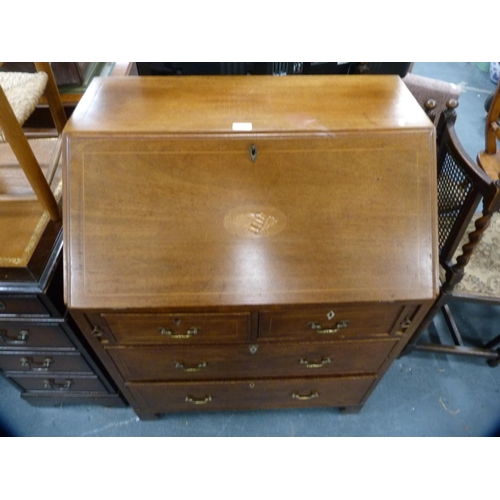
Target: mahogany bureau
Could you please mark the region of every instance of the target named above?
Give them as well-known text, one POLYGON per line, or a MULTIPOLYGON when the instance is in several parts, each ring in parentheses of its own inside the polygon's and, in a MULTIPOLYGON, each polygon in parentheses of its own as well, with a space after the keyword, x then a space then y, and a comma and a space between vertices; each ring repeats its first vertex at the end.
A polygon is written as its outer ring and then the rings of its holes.
POLYGON ((140 418, 152 418, 164 412, 305 407, 320 406, 359 410, 418 325, 437 293, 435 129, 398 76, 346 76, 308 76, 132 77, 94 80, 72 116, 64 133, 64 224, 65 300, 80 329, 140 418))

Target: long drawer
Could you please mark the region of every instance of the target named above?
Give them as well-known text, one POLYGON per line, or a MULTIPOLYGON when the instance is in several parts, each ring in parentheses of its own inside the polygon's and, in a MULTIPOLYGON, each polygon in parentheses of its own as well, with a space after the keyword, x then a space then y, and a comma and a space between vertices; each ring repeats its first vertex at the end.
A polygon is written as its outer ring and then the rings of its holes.
POLYGON ((400 304, 394 303, 354 305, 344 304, 318 307, 290 308, 262 311, 260 315, 259 328, 259 338, 263 339, 302 340, 326 340, 372 336, 379 337, 387 337, 394 328, 400 328, 398 321, 404 321, 411 311, 400 304))
POLYGON ((27 351, 23 352, 15 351, 0 351, 0 370, 5 371, 45 372, 43 373, 62 372, 87 372, 91 373, 92 371, 79 352, 61 354, 52 352, 27 351))
POLYGON ((44 323, 8 321, 0 321, 0 352, 2 349, 23 348, 35 348, 39 347, 48 348, 62 348, 74 349, 74 346, 58 323, 44 323))
POLYGON ((106 393, 108 392, 96 375, 80 375, 68 373, 69 374, 56 374, 36 375, 32 374, 28 375, 20 374, 5 374, 22 390, 30 392, 43 392, 63 395, 74 392, 97 392, 106 393))
POLYGON ((262 343, 258 345, 209 346, 205 345, 191 346, 111 348, 108 351, 125 380, 198 380, 261 377, 306 376, 357 373, 377 373, 397 341, 393 340, 369 341, 320 342, 285 344, 262 343))
POLYGON ((103 314, 102 316, 116 342, 123 345, 145 344, 197 343, 211 343, 244 342, 249 339, 249 331, 250 313, 214 314, 128 314, 124 314, 103 314))
POLYGON ((360 405, 376 378, 371 376, 361 376, 357 377, 323 378, 229 381, 219 382, 195 383, 126 383, 138 405, 138 409, 153 413, 201 410, 221 410, 314 407, 339 407, 360 405))

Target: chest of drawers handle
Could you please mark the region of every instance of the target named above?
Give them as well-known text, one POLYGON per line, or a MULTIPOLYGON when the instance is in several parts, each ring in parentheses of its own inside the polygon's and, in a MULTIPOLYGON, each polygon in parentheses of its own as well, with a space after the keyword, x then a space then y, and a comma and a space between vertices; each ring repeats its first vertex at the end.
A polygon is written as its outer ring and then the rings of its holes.
POLYGON ((179 362, 175 362, 175 368, 181 370, 185 372, 198 372, 207 367, 207 364, 204 360, 197 365, 193 366, 187 366, 183 364, 185 363, 179 362))
POLYGON ((47 357, 42 361, 36 361, 32 359, 34 358, 28 357, 24 357, 20 359, 21 365, 24 368, 28 368, 28 370, 46 371, 50 369, 51 364, 55 361, 53 358, 47 357))
POLYGON ((73 383, 72 379, 67 379, 66 381, 62 383, 58 383, 53 379, 45 379, 43 382, 44 388, 47 389, 65 391, 70 389, 73 383))
POLYGON ((203 398, 198 399, 190 396, 186 396, 185 400, 188 404, 189 403, 197 405, 201 405, 206 404, 212 401, 212 397, 209 395, 207 395, 203 398))
POLYGON ((109 344, 109 340, 103 337, 104 334, 100 327, 96 325, 93 329, 91 333, 101 344, 106 345, 104 344, 109 344))
POLYGON ((301 395, 295 392, 291 394, 293 399, 301 400, 306 401, 304 400, 309 400, 314 399, 319 397, 319 393, 317 392, 311 392, 310 394, 306 395, 301 395))
POLYGON ((323 328, 319 323, 315 322, 309 322, 308 324, 309 328, 315 331, 316 333, 321 334, 333 334, 337 333, 342 329, 346 328, 348 325, 348 321, 339 321, 334 328, 323 328))
POLYGON ((166 335, 174 339, 188 339, 195 335, 197 335, 199 331, 199 327, 192 327, 187 330, 186 334, 176 334, 171 330, 167 328, 159 328, 159 333, 162 335, 166 335))
POLYGON ((6 330, 0 330, 0 341, 6 344, 11 345, 21 345, 26 344, 29 336, 29 330, 21 330, 17 336, 18 337, 9 337, 6 330))
POLYGON ((331 363, 331 358, 329 357, 325 357, 327 358, 322 358, 321 361, 308 361, 307 359, 301 358, 300 360, 300 364, 303 364, 308 368, 314 369, 321 368, 327 364, 331 363))
POLYGON ((404 321, 401 323, 400 327, 403 332, 407 330, 411 325, 412 324, 412 320, 410 318, 406 317, 404 321))

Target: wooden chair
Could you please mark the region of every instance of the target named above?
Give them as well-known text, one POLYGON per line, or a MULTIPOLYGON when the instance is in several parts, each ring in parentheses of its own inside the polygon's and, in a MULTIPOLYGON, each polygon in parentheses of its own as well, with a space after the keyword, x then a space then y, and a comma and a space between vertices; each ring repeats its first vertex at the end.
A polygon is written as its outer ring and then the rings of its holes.
POLYGON ((436 124, 442 112, 446 110, 446 105, 450 100, 454 100, 458 101, 461 91, 460 87, 451 83, 445 81, 414 74, 409 71, 402 80, 434 124, 436 124))
POLYGON ((462 148, 454 128, 456 114, 454 109, 457 105, 456 101, 448 103, 448 108, 441 116, 437 127, 438 201, 438 220, 440 279, 441 283, 439 296, 406 347, 405 355, 413 350, 486 358, 492 367, 500 363, 500 323, 497 331, 493 333, 494 338, 482 345, 471 345, 470 341, 465 342, 454 320, 448 304, 453 299, 485 301, 491 304, 500 303, 500 258, 497 263, 493 257, 495 248, 500 252, 500 215, 497 211, 500 206, 500 181, 491 179, 467 154, 462 148), (437 342, 422 342, 421 337, 432 321, 435 315, 440 312, 443 314, 452 337, 448 344, 437 342), (477 211, 481 201, 481 210, 477 211))
POLYGON ((50 188, 50 179, 59 161, 60 153, 60 143, 52 158, 50 167, 46 178, 31 146, 22 128, 23 123, 27 120, 40 101, 44 96, 47 102, 59 137, 66 123, 66 117, 57 86, 49 63, 35 63, 37 73, 22 73, 0 72, 0 142, 7 141, 41 205, 48 213, 51 219, 55 221, 60 220, 60 214, 57 202, 50 188))
POLYGON ((485 131, 485 150, 479 153, 477 159, 479 164, 488 174, 492 179, 496 179, 500 178, 500 151, 497 150, 497 140, 500 140, 500 128, 499 124, 500 108, 500 82, 499 82, 490 105, 486 120, 485 131))

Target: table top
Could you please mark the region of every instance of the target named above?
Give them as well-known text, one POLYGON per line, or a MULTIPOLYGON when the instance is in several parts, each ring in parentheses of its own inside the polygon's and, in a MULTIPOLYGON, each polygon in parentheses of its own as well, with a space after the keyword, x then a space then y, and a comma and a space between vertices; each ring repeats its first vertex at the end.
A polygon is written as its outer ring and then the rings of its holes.
POLYGON ((437 292, 435 128, 397 76, 222 77, 132 77, 94 80, 65 129, 64 178, 65 297, 69 307, 86 309, 213 308, 344 302, 433 299, 437 292))

